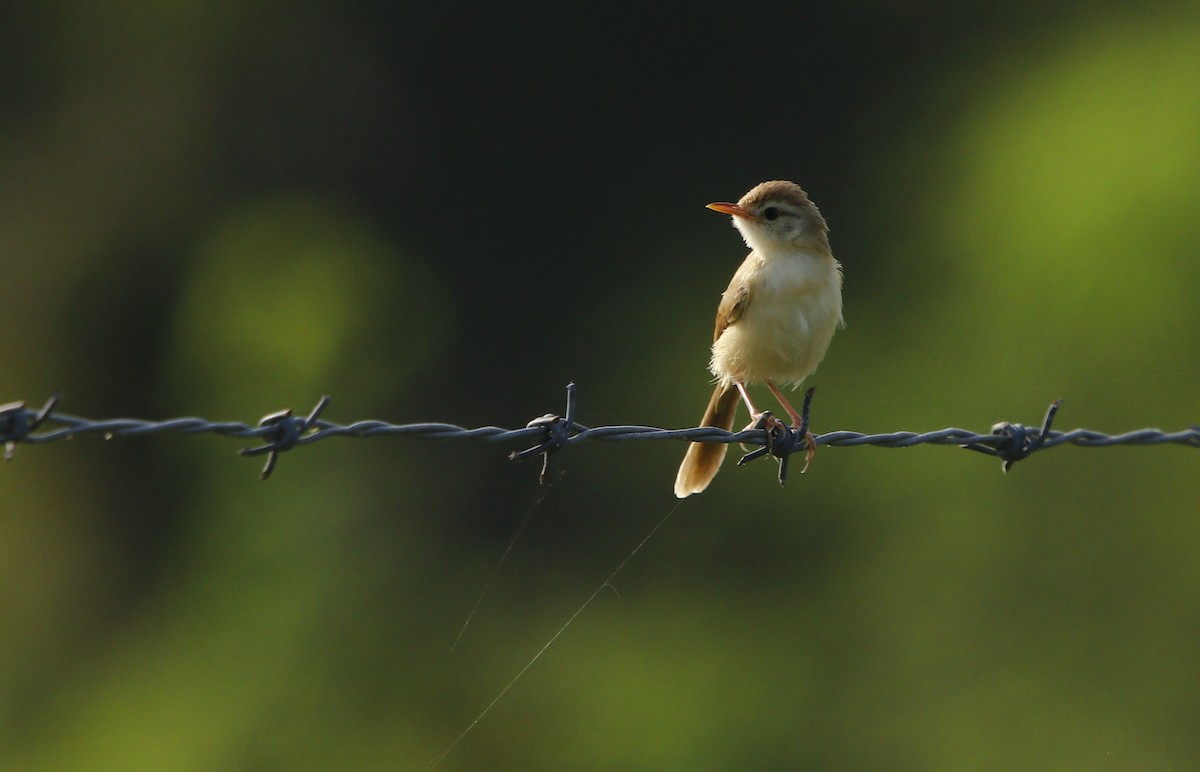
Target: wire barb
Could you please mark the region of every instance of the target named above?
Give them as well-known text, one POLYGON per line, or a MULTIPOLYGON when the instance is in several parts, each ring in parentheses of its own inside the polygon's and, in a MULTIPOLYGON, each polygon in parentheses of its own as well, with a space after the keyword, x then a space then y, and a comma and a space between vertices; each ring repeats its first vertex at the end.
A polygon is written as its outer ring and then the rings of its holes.
POLYGON ((27 410, 25 401, 18 401, 0 405, 0 439, 4 444, 4 459, 10 462, 14 456, 16 443, 27 440, 29 433, 36 429, 49 417, 61 398, 61 391, 52 395, 37 414, 27 410))
POLYGON ((531 429, 536 428, 544 431, 544 440, 539 444, 521 451, 515 451, 509 454, 509 460, 519 461, 540 453, 544 459, 539 476, 539 483, 545 486, 549 473, 551 454, 565 447, 571 439, 571 430, 575 425, 574 418, 576 410, 576 384, 572 382, 567 385, 566 410, 565 418, 549 413, 529 422, 525 427, 531 429))
POLYGON ((292 410, 288 409, 269 414, 260 419, 258 426, 269 430, 262 435, 268 440, 268 444, 255 448, 244 448, 239 451, 240 455, 247 457, 267 453, 268 457, 260 476, 261 481, 268 479, 274 470, 279 454, 296 446, 304 435, 310 431, 331 399, 330 395, 323 395, 308 416, 302 419, 293 417, 292 410))
POLYGON ((1063 402, 1061 398, 1051 403, 1046 413, 1040 429, 1035 431, 1019 423, 1000 422, 992 426, 991 434, 1003 439, 993 447, 976 443, 965 444, 961 447, 1001 458, 1003 462, 1002 467, 1003 472, 1007 473, 1017 461, 1022 460, 1041 448, 1051 435, 1051 427, 1056 414, 1063 402))

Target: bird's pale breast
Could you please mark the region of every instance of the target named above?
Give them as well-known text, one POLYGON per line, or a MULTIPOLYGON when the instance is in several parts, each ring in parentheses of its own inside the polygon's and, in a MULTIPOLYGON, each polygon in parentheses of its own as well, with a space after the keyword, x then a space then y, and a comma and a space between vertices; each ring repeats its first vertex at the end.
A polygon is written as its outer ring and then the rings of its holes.
POLYGON ((710 369, 726 386, 735 381, 753 383, 771 379, 779 385, 800 383, 814 371, 824 356, 841 317, 841 277, 837 262, 829 254, 819 255, 805 252, 776 256, 768 260, 753 254, 736 273, 727 292, 735 292, 744 286, 750 299, 740 317, 723 331, 713 345, 710 369))

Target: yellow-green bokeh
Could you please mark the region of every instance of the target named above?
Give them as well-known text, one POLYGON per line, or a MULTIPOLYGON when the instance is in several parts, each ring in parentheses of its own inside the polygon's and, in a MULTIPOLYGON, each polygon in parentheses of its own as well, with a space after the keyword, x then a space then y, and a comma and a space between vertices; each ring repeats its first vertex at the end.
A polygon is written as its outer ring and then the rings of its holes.
POLYGON ((280 400, 302 412, 321 395, 344 384, 353 386, 353 400, 364 408, 384 398, 397 399, 397 387, 418 373, 442 339, 448 319, 447 306, 436 303, 438 283, 421 263, 397 251, 343 206, 326 198, 285 191, 233 207, 202 242, 174 323, 173 380, 181 404, 200 405, 205 411, 240 416, 280 400), (396 318, 410 322, 394 327, 396 318))
MULTIPOLYGON (((745 50, 724 15, 696 60, 674 24, 653 30, 667 58, 628 74, 616 27, 590 52, 594 20, 533 30, 536 47, 477 32, 466 10, 401 8, 389 27, 364 5, 343 12, 259 9, 229 18, 195 9, 156 18, 140 7, 83 13, 48 42, 63 77, 94 66, 97 76, 21 104, 20 142, 0 141, 9 199, 26 205, 0 256, 53 254, 5 273, 44 291, 0 306, 22 353, 7 373, 23 387, 49 369, 87 395, 90 373, 119 360, 153 412, 246 422, 332 394, 329 420, 458 421, 465 413, 507 427, 559 406, 561 384, 580 366, 580 421, 682 426, 696 420, 710 389, 704 363, 717 298, 744 247, 703 205, 769 175, 798 177, 829 216, 846 275, 846 322, 815 378, 814 428, 890 431, 1039 421, 1050 399, 1065 399, 1056 427, 1180 429, 1198 420, 1196 208, 1200 203, 1200 21, 1189 7, 1043 9, 1023 27, 949 18, 950 6, 919 8, 927 51, 881 69, 858 36, 904 20, 853 9, 805 9, 792 25, 765 14, 745 50), (116 277, 87 323, 146 307, 138 357, 85 351, 71 298, 87 295, 108 260, 116 277), (405 131, 372 145, 372 122, 401 122, 405 131), (370 98, 343 103, 346 71, 370 98), (860 133, 813 133, 811 126, 835 121, 860 133), (178 260, 138 285, 139 268, 178 260), (814 52, 824 36, 848 43, 814 52)), ((676 508, 669 488, 682 443, 581 443, 556 455, 547 496, 532 464, 509 464, 507 446, 400 438, 334 439, 286 452, 268 483, 228 438, 169 435, 22 447, 1 474, 0 604, 12 633, 0 639, 0 767, 7 769, 415 769, 447 753, 441 769, 1178 769, 1196 759, 1199 590, 1196 450, 1189 448, 1051 449, 1001 474, 998 461, 955 448, 821 448, 811 470, 779 489, 769 461, 725 467, 709 490, 676 508), (626 565, 621 563, 669 512, 670 518, 626 565)))

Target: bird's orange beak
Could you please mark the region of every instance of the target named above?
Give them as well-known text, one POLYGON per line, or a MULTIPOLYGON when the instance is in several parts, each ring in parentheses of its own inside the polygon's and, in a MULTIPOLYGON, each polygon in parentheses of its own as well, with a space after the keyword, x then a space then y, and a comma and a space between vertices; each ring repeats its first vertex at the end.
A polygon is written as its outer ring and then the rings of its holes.
POLYGON ((707 205, 706 208, 722 213, 754 221, 758 221, 758 217, 735 203, 721 202, 715 202, 707 205))

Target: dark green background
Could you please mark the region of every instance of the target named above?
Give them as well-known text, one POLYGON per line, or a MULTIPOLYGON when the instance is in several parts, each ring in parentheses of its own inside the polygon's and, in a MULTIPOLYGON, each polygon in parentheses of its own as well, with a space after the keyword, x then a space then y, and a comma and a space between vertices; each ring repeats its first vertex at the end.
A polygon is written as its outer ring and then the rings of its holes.
MULTIPOLYGON (((596 7, 397 3, 64 2, 0 9, 0 400, 40 401, 61 388, 68 414, 245 420, 333 395, 326 419, 515 426, 562 406, 565 383, 577 381, 582 423, 693 426, 704 406, 712 312, 744 249, 726 220, 702 208, 773 177, 799 181, 826 213, 845 273, 846 327, 815 378, 814 430, 919 430, 1039 421, 1052 398, 1065 398, 1058 427, 1183 429, 1200 419, 1196 353, 1200 332, 1200 16, 1194 4, 924 2, 596 7)), ((1200 757, 1200 454, 1188 448, 1053 449, 1001 475, 998 462, 950 447, 822 449, 811 471, 780 490, 768 462, 723 470, 709 491, 688 501, 442 763, 447 769, 1183 769, 1200 757)), ((670 509, 682 442, 585 443, 559 456, 554 484, 539 507, 535 464, 509 464, 505 445, 408 439, 331 440, 288 453, 265 485, 229 438, 164 435, 22 447, 0 471, 0 761, 5 770, 421 769, 465 729, 670 509), (450 647, 526 513, 530 518, 457 648, 450 647)))

